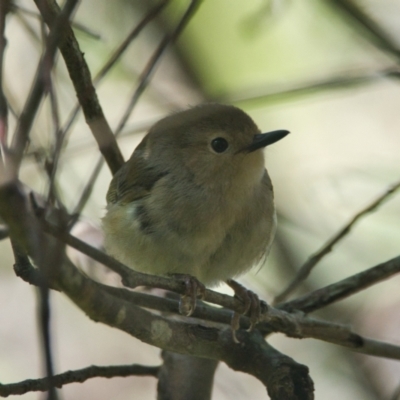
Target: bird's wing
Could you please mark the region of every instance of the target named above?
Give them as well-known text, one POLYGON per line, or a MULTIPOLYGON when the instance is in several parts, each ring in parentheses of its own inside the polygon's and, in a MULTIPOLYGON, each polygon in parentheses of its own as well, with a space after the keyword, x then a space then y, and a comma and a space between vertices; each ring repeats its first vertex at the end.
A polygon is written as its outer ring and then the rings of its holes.
POLYGON ((110 184, 107 194, 107 204, 126 204, 142 198, 150 194, 152 188, 156 182, 168 173, 167 171, 160 171, 149 163, 142 150, 138 148, 135 151, 129 161, 122 166, 114 176, 110 184))

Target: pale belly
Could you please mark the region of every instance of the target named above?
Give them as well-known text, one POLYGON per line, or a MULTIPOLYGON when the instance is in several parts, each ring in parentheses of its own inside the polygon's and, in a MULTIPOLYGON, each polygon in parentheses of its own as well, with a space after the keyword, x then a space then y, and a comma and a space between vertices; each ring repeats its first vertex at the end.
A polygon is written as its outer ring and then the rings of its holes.
MULTIPOLYGON (((259 262, 262 256, 268 252, 275 233, 276 219, 273 204, 266 204, 265 208, 257 213, 250 208, 244 213, 245 217, 240 218, 226 230, 212 225, 207 229, 200 231, 194 230, 184 233, 155 227, 153 231, 145 232, 136 216, 138 204, 131 203, 123 206, 112 205, 103 219, 106 251, 115 258, 135 270, 140 272, 158 275, 167 275, 176 273, 189 274, 194 276, 207 286, 213 286, 244 273, 259 262)), ((194 228, 197 221, 192 221, 194 228)))

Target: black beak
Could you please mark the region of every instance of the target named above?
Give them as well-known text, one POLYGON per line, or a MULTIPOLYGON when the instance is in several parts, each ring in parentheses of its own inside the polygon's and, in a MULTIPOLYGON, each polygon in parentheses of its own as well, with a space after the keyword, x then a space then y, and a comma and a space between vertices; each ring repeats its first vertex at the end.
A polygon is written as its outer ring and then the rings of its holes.
POLYGON ((285 130, 275 130, 277 131, 267 132, 269 133, 256 134, 253 139, 253 142, 244 150, 248 152, 252 152, 254 151, 272 144, 280 140, 289 134, 289 131, 285 130))

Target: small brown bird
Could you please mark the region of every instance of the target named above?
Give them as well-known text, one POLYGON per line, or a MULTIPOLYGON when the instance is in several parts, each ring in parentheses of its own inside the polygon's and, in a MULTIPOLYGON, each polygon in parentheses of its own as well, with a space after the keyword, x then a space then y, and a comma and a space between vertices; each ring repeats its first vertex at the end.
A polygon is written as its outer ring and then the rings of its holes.
POLYGON ((206 286, 214 286, 226 281, 236 290, 235 282, 230 279, 247 271, 269 252, 276 228, 276 219, 271 182, 264 165, 264 157, 262 149, 286 136, 290 132, 282 130, 262 134, 248 114, 235 107, 217 104, 205 104, 168 116, 154 125, 135 150, 130 158, 115 175, 111 182, 107 195, 107 212, 103 220, 105 236, 105 247, 108 253, 135 270, 146 273, 160 275, 183 274, 195 277, 206 286))

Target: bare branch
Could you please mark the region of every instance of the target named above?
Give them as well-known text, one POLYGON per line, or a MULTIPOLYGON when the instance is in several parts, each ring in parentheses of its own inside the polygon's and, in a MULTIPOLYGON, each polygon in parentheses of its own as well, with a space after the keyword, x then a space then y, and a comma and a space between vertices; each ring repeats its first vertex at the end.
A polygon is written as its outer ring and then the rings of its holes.
POLYGON ((38 66, 34 83, 19 120, 13 139, 12 149, 14 154, 14 168, 17 168, 21 162, 24 150, 29 139, 29 133, 35 116, 43 96, 47 88, 47 84, 53 63, 58 43, 61 39, 69 18, 77 4, 79 0, 68 0, 63 9, 56 18, 53 19, 50 25, 50 33, 47 40, 45 51, 38 66))
MULTIPOLYGON (((290 376, 291 387, 312 394, 312 385, 306 368, 297 364, 285 356, 278 369, 271 358, 270 349, 258 331, 250 333, 240 330, 237 334, 240 341, 240 347, 233 342, 230 328, 222 329, 218 326, 202 325, 191 319, 180 320, 167 318, 153 314, 107 291, 101 290, 101 286, 82 275, 67 258, 53 266, 50 277, 53 283, 72 299, 91 318, 122 330, 149 344, 171 351, 196 356, 223 360, 231 367, 254 375, 266 385, 269 391, 282 385, 284 376, 290 376), (277 385, 271 383, 270 378, 279 370, 283 373, 277 385), (302 385, 294 385, 292 372, 303 381, 302 385)), ((400 347, 362 337, 347 327, 307 317, 300 313, 292 314, 268 306, 262 316, 263 323, 257 327, 266 333, 281 332, 293 338, 313 338, 347 347, 355 351, 389 358, 400 359, 400 347)), ((8 223, 12 234, 21 231, 21 214, 27 216, 30 212, 22 191, 2 186, 0 190, 0 214, 8 223), (18 208, 7 209, 10 194, 14 195, 13 204, 19 204, 18 208)), ((167 283, 163 288, 175 290, 180 284, 171 279, 149 276, 131 271, 136 282, 142 278, 142 284, 161 287, 159 284, 151 285, 151 280, 156 283, 167 283)), ((234 309, 236 300, 228 296, 206 290, 205 300, 214 302, 214 298, 224 300, 218 304, 227 304, 234 309)), ((294 394, 285 398, 296 399, 294 394)), ((180 288, 177 292, 182 292, 184 288, 180 288)), ((275 399, 283 398, 273 395, 275 399)), ((46 268, 46 275, 50 268, 46 268)))
POLYGON ((298 364, 287 356, 271 357, 271 348, 257 331, 250 332, 240 331, 240 347, 233 342, 230 328, 220 329, 210 326, 201 325, 197 322, 192 323, 187 319, 180 321, 153 314, 96 288, 96 284, 85 277, 66 259, 60 271, 59 281, 64 292, 83 310, 93 319, 122 330, 145 342, 169 351, 192 355, 198 357, 219 359, 227 363, 231 368, 245 372, 255 376, 267 387, 272 399, 283 399, 275 394, 271 395, 270 390, 274 393, 272 388, 286 388, 288 394, 285 399, 297 399, 299 391, 308 393, 303 399, 312 399, 312 382, 308 374, 308 368, 298 364))
POLYGON ((8 122, 8 107, 6 98, 3 91, 3 76, 4 54, 7 42, 5 35, 5 30, 6 16, 9 11, 10 3, 9 1, 2 1, 0 4, 0 160, 2 155, 1 153, 4 149, 7 144, 8 122))
POLYGON ((297 310, 309 313, 350 296, 375 284, 387 279, 400 272, 400 256, 362 272, 340 281, 317 290, 288 302, 278 305, 278 308, 284 310, 291 312, 297 310))
MULTIPOLYGON (((167 3, 168 0, 164 0, 152 8, 132 30, 113 53, 93 79, 93 85, 96 87, 110 71, 132 42, 151 21, 160 13, 167 3)), ((103 165, 104 158, 100 157, 82 194, 74 210, 73 214, 76 215, 75 220, 78 218, 92 191, 94 184, 103 165)), ((54 159, 58 161, 59 156, 62 149, 62 145, 72 125, 79 113, 80 109, 79 103, 72 110, 60 134, 60 139, 54 153, 54 159)), ((55 170, 57 166, 57 162, 55 163, 55 170)))
MULTIPOLYGON (((42 219, 42 226, 45 232, 53 236, 68 245, 76 249, 100 263, 106 266, 121 276, 123 284, 127 287, 134 288, 141 286, 146 286, 169 290, 173 291, 180 294, 185 294, 185 283, 175 279, 141 273, 133 270, 101 251, 91 246, 70 234, 64 230, 42 219)), ((235 310, 243 306, 240 301, 229 296, 216 292, 210 290, 206 290, 204 300, 235 310)), ((266 308, 266 304, 264 304, 264 309, 266 308)))
POLYGON ((51 118, 53 123, 54 141, 55 141, 54 148, 51 159, 46 161, 45 166, 46 171, 49 177, 48 188, 48 193, 47 202, 54 205, 57 198, 58 204, 61 205, 61 202, 57 192, 56 184, 55 180, 56 176, 56 172, 59 160, 59 155, 60 153, 55 150, 62 147, 62 139, 60 127, 60 122, 58 102, 57 94, 50 74, 48 87, 49 87, 50 108, 51 118))
POLYGON ((164 351, 162 353, 163 364, 160 368, 157 390, 157 400, 170 400, 176 398, 176 393, 179 393, 179 400, 210 400, 213 384, 215 371, 219 360, 195 357, 164 351))
POLYGON ((351 27, 355 26, 368 34, 364 36, 376 46, 386 51, 395 57, 399 62, 400 58, 400 50, 396 43, 382 27, 377 23, 353 0, 325 0, 335 8, 351 19, 351 27), (356 24, 352 23, 356 21, 356 24))
MULTIPOLYGON (((77 22, 73 21, 72 20, 71 25, 72 27, 86 34, 92 38, 97 40, 101 39, 101 35, 100 34, 77 22)), ((22 13, 27 15, 36 19, 42 20, 42 18, 40 14, 36 12, 30 10, 20 5, 14 4, 12 4, 12 10, 13 12, 17 12, 20 14, 22 13)))
POLYGON ((400 346, 364 337, 352 331, 350 327, 321 320, 305 316, 303 313, 287 313, 271 307, 267 313, 263 314, 262 318, 265 325, 259 323, 258 328, 265 333, 276 332, 284 333, 286 336, 300 339, 305 338, 312 338, 339 345, 360 353, 386 358, 400 360, 400 346))
POLYGON ((168 2, 168 0, 162 0, 152 8, 149 11, 143 18, 133 29, 127 36, 124 40, 118 47, 96 75, 93 81, 97 85, 105 76, 115 64, 126 50, 134 39, 138 36, 141 31, 161 12, 168 2))
MULTIPOLYGON (((147 24, 160 13, 167 3, 167 0, 161 2, 154 7, 149 12, 131 32, 116 50, 110 58, 97 74, 93 82, 96 86, 100 82, 115 64, 128 47, 130 43, 134 40, 147 24)), ((75 223, 88 200, 91 194, 96 181, 103 165, 103 160, 101 157, 96 164, 88 181, 73 211, 74 219, 71 223, 71 227, 75 223)), ((74 113, 72 113, 71 118, 67 125, 67 129, 71 125, 73 120, 77 115, 78 109, 76 109, 74 113)), ((64 134, 68 131, 67 130, 64 130, 64 134)), ((118 130, 116 134, 120 133, 118 130)))
POLYGON ((333 247, 350 232, 351 229, 357 221, 369 213, 373 212, 395 192, 400 188, 400 181, 399 181, 389 187, 386 191, 370 204, 357 213, 357 214, 324 245, 305 262, 300 268, 292 282, 275 298, 273 303, 276 304, 280 303, 286 299, 299 285, 303 281, 308 277, 312 270, 323 257, 332 251, 333 247))
POLYGON ((139 79, 139 84, 136 89, 125 112, 120 121, 115 131, 116 136, 121 132, 139 99, 142 94, 147 87, 153 74, 170 44, 172 44, 179 36, 197 10, 202 0, 191 0, 187 9, 172 33, 165 36, 149 61, 142 73, 139 79))
POLYGON ((236 95, 225 96, 217 99, 217 101, 228 102, 243 106, 250 103, 261 102, 274 102, 285 101, 303 96, 312 95, 331 90, 338 90, 354 88, 360 86, 370 84, 388 78, 398 80, 400 77, 400 70, 397 68, 386 68, 382 70, 372 71, 361 71, 357 73, 347 71, 334 76, 303 84, 291 85, 288 87, 279 87, 274 90, 270 87, 266 88, 256 88, 252 90, 242 91, 236 95))
MULTIPOLYGON (((92 366, 78 370, 69 371, 53 376, 53 385, 58 388, 70 383, 81 383, 91 378, 101 377, 102 378, 124 377, 135 376, 150 376, 157 377, 159 369, 159 366, 145 366, 135 364, 131 365, 107 366, 92 366)), ((44 378, 40 379, 32 379, 10 384, 0 384, 0 397, 7 397, 11 395, 19 395, 35 391, 47 391, 50 387, 48 378, 44 378)))
MULTIPOLYGON (((306 317, 303 313, 297 312, 290 313, 270 307, 263 314, 261 318, 262 322, 256 327, 266 334, 273 332, 280 332, 289 337, 301 339, 304 338, 312 338, 339 345, 361 353, 400 360, 400 346, 378 341, 364 337, 352 331, 350 327, 317 319, 306 317)), ((179 313, 179 304, 177 300, 162 298, 143 293, 139 293, 117 288, 109 287, 97 283, 96 285, 115 297, 122 299, 138 306, 165 312, 179 313)), ((204 320, 221 323, 229 325, 231 320, 232 314, 229 310, 218 309, 199 302, 192 317, 204 320)), ((250 325, 250 320, 246 317, 241 317, 241 327, 246 330, 250 325)))
MULTIPOLYGON (((400 347, 366 338, 352 332, 350 328, 341 325, 304 317, 301 313, 293 314, 262 304, 261 321, 267 323, 266 325, 260 324, 257 327, 268 332, 272 331, 285 333, 288 337, 305 338, 313 338, 348 347, 355 351, 390 358, 400 359, 400 347)), ((184 285, 179 281, 160 276, 156 276, 139 273, 130 269, 112 258, 67 233, 61 231, 45 222, 44 229, 49 233, 106 266, 120 275, 125 286, 130 287, 147 286, 160 288, 173 291, 184 295, 184 285)), ((206 288, 204 300, 211 303, 220 305, 231 310, 238 310, 242 305, 238 299, 210 290, 206 288)), ((221 318, 216 313, 212 320, 227 323, 227 314, 221 314, 221 318)), ((143 305, 148 308, 158 308, 157 301, 152 301, 151 304, 143 305)), ((110 294, 117 289, 113 288, 108 290, 110 294)), ((123 294, 125 300, 131 295, 123 294)))
MULTIPOLYGON (((83 110, 87 124, 91 130, 106 161, 112 173, 114 173, 120 168, 124 161, 121 153, 114 136, 103 113, 101 106, 98 101, 97 95, 92 83, 90 72, 71 27, 67 26, 59 46, 77 94, 79 102, 83 110)), ((34 0, 43 17, 47 25, 51 26, 59 14, 59 8, 57 4, 54 0, 46 0, 46 1, 34 0)))

